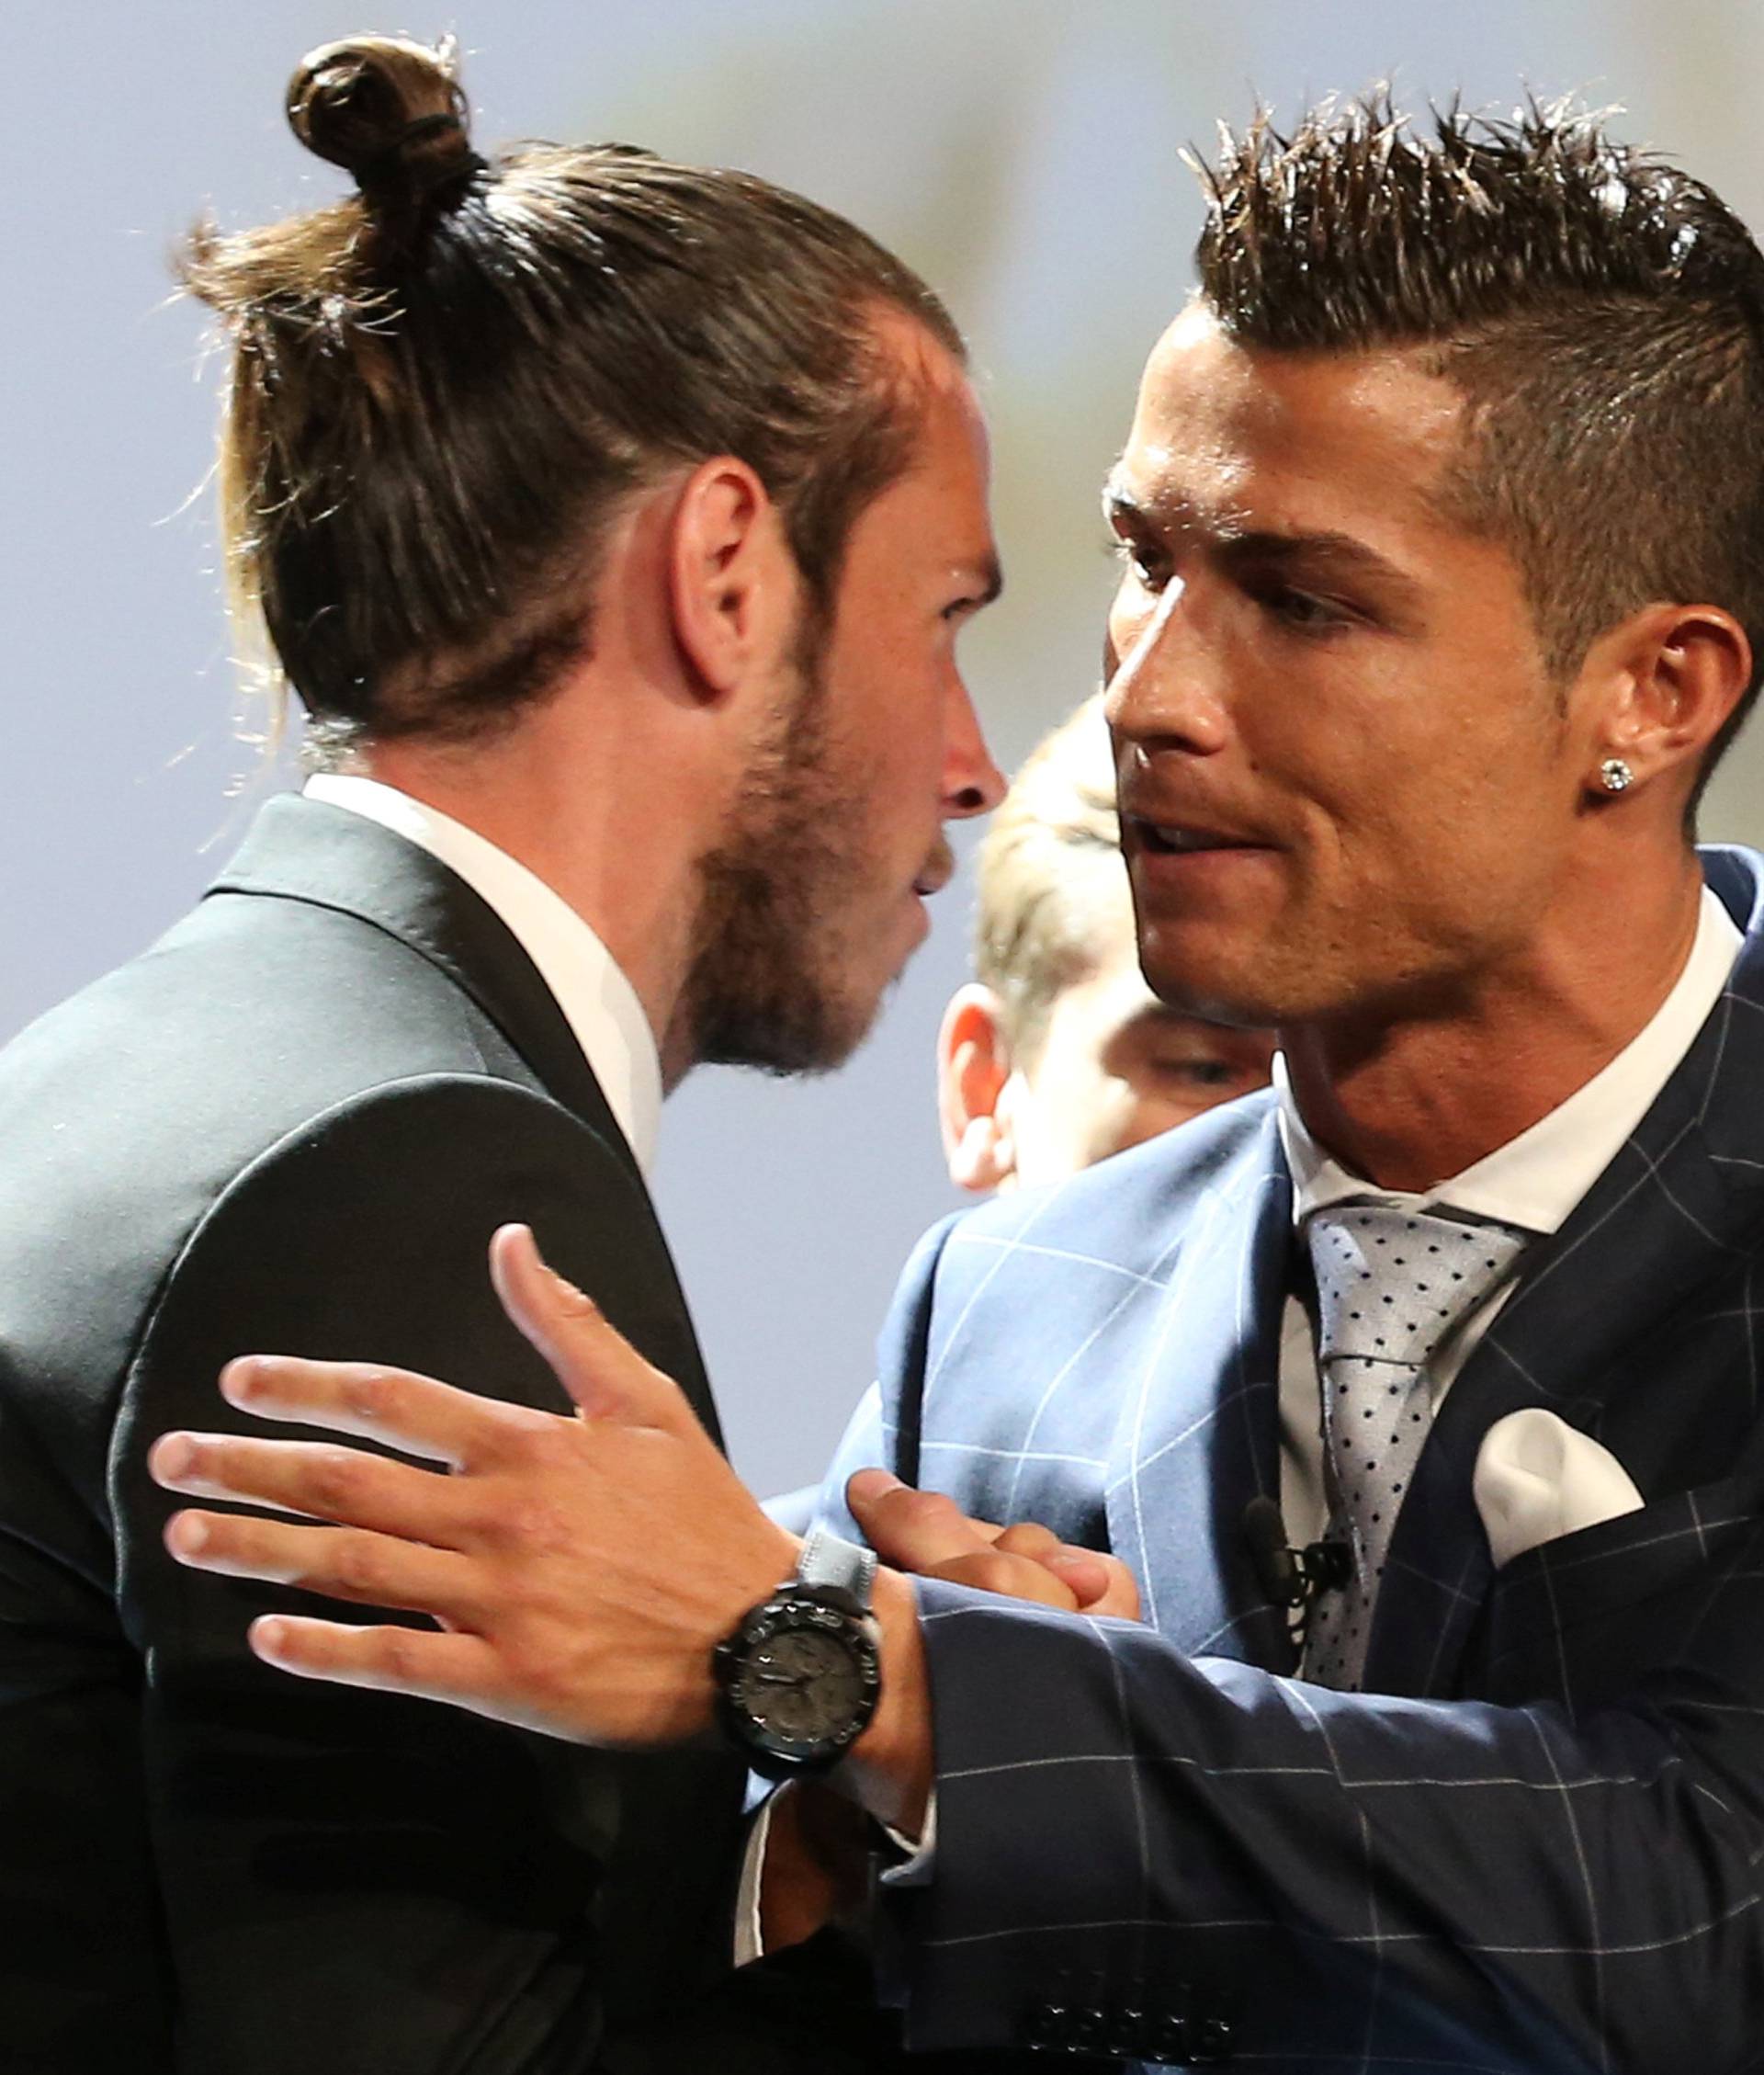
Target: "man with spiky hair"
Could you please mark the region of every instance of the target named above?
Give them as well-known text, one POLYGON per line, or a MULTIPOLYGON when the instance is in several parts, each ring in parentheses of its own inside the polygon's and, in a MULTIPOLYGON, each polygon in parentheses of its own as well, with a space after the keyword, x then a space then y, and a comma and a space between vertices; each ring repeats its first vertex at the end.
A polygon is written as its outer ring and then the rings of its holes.
MULTIPOLYGON (((1764 624, 1764 257, 1707 187, 1566 108, 1408 126, 1383 96, 1230 138, 1211 174, 1197 295, 1153 350, 1105 505, 1124 561, 1107 632, 1108 709, 1144 970, 1166 1000, 1282 1034, 1277 1084, 1060 1186, 995 1202, 934 1231, 904 1280, 843 1502, 881 1553, 882 1704, 837 1778, 876 1816, 909 1831, 935 1806, 935 1843, 891 1899, 895 1984, 919 2047, 1031 2045, 1182 2064, 1228 2058, 1283 2070, 1732 2071, 1756 2068, 1764 1997, 1764 858, 1691 846, 1694 803, 1757 691, 1764 624), (1027 1608, 963 1589, 1004 1564, 967 1514, 1041 1521, 1132 1566, 1150 1627, 1027 1608)), ((171 1529, 189 1560, 347 1587, 339 1552, 385 1566, 400 1598, 469 1632, 429 1638, 281 1620, 258 1647, 290 1670, 448 1697, 597 1741, 689 1727, 708 1713, 710 1634, 630 1534, 647 1491, 694 1491, 695 1565, 746 1563, 753 1513, 681 1422, 672 1395, 515 1251, 503 1261, 511 1302, 596 1421, 541 1448, 430 1384, 399 1399, 401 1437, 450 1457, 499 1436, 493 1488, 545 1501, 574 1531, 511 1567, 455 1484, 388 1468, 345 1510, 365 1536, 205 1514, 171 1529), (403 1541, 416 1517, 470 1579, 443 1593, 403 1541), (615 1674, 650 1640, 639 1692, 615 1674)), ((323 1491, 288 1465, 180 1438, 160 1468, 183 1487, 309 1506, 323 1491)), ((337 1372, 268 1362, 234 1379, 236 1394, 336 1423, 337 1372)), ((1082 1570, 1022 1527, 1007 1551, 1082 1570)))

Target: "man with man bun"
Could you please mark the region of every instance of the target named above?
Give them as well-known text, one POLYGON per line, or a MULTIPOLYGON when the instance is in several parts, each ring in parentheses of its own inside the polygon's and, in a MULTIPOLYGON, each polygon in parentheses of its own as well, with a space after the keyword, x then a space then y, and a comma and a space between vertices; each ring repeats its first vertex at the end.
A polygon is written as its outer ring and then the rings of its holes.
POLYGON ((942 823, 991 806, 1001 790, 956 665, 956 635, 997 588, 983 438, 952 322, 922 283, 848 222, 752 177, 676 164, 626 147, 474 152, 449 51, 365 39, 314 52, 288 95, 295 132, 357 184, 330 206, 233 238, 198 232, 183 270, 233 346, 221 477, 232 585, 307 716, 318 769, 302 796, 272 799, 202 904, 148 952, 28 1029, 0 1058, 0 2053, 8 2075, 392 2075, 838 2067, 858 2020, 761 1979, 705 2007, 698 1996, 724 1975, 745 1767, 732 1750, 617 1759, 415 1704, 293 1690, 244 1647, 258 1586, 219 1589, 171 1561, 144 1450, 165 1427, 206 1419, 214 1369, 247 1344, 466 1369, 510 1407, 569 1403, 484 1285, 485 1242, 516 1214, 717 1426, 690 1321, 644 1185, 662 1093, 707 1058, 789 1071, 831 1064, 858 1042, 950 870, 942 823))
MULTIPOLYGON (((1706 187, 1566 108, 1411 127, 1378 96, 1227 139, 1207 179, 1199 292, 1153 349, 1105 505, 1124 565, 1108 627, 1108 709, 1144 969, 1166 1000, 1281 1033, 1277 1085, 1058 1185, 997 1200, 933 1232, 910 1269, 886 1340, 871 1459, 845 1493, 878 1551, 879 1698, 828 1778, 922 1849, 885 1889, 888 1981, 918 2047, 996 2047, 1283 2069, 1736 2075, 1756 2066, 1764 1993, 1764 1443, 1758 1327, 1764 1222, 1764 859, 1691 845, 1698 795, 1756 696, 1764 625, 1764 256, 1706 187), (1138 1580, 1143 1624, 1118 1571, 1024 1524, 993 1544, 966 1513, 1009 1514, 1109 1548, 1138 1580), (1090 1615, 967 1590, 1039 1570, 1090 1615), (944 1497, 898 1480, 933 1462, 944 1497)), ((310 1456, 174 1435, 156 1462, 177 1489, 317 1512, 339 1527, 196 1511, 169 1530, 187 1562, 384 1599, 449 1617, 447 1636, 273 1616, 254 1646, 289 1672, 484 1708, 593 1741, 667 1741, 713 1719, 715 1619, 637 1532, 664 1506, 690 1522, 694 1561, 763 1598, 788 1554, 679 1402, 514 1233, 494 1253, 503 1291, 586 1416, 546 1426, 421 1378, 384 1379, 385 1429, 463 1476, 368 1462, 340 1505, 310 1456), (478 1524, 489 1502, 545 1504, 557 1534, 512 1559, 478 1524)), ((228 1371, 230 1399, 349 1430, 354 1370, 264 1356, 228 1371)), ((824 1742, 863 1710, 799 1667, 824 1742)))

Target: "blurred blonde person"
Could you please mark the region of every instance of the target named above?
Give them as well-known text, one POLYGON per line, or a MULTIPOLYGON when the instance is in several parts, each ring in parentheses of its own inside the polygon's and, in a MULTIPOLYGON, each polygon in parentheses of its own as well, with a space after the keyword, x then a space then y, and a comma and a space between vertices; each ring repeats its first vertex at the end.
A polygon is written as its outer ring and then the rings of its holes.
POLYGON ((974 979, 952 996, 938 1036, 939 1119, 952 1181, 975 1193, 1032 1185, 1069 1174, 1268 1083, 1273 1045, 1272 1032, 1228 1027, 1168 1008, 1148 989, 1139 970, 1127 877, 1122 861, 1111 744, 1097 694, 1038 744, 1017 776, 979 850, 974 979))

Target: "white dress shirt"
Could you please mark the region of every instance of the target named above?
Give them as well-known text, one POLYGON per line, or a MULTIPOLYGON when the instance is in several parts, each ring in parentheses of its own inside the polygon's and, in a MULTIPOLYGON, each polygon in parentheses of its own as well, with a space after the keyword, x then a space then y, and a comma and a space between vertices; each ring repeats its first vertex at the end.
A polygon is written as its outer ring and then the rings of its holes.
MULTIPOLYGON (((458 874, 490 906, 526 952, 566 1017, 621 1129, 646 1176, 653 1161, 662 1094, 658 1047, 632 986, 591 926, 536 874, 468 826, 385 783, 357 776, 320 774, 306 780, 305 796, 361 814, 414 843, 458 874)), ((760 1956, 759 1885, 768 1820, 762 1813, 745 1852, 734 1932, 737 1965, 760 1956)))
POLYGON ((390 786, 364 777, 325 774, 306 780, 305 796, 361 814, 420 846, 459 876, 492 908, 531 959, 574 1033, 592 1071, 645 1176, 652 1165, 663 1094, 657 1042, 633 988, 591 925, 536 874, 468 826, 390 786))
MULTIPOLYGON (((1273 1067, 1282 1142, 1295 1185, 1294 1221, 1300 1226, 1313 1211, 1347 1200, 1385 1203, 1414 1210, 1473 1213, 1540 1236, 1555 1232, 1611 1162, 1679 1066, 1726 985, 1743 936, 1716 896, 1704 888, 1697 933, 1682 972, 1654 1017, 1609 1064, 1544 1117, 1457 1174, 1418 1195, 1377 1188, 1345 1168, 1318 1146, 1300 1117, 1280 1055, 1273 1067)), ((1289 1543, 1304 1545, 1323 1535, 1328 1516, 1319 1385, 1313 1325, 1302 1301, 1289 1295, 1283 1313, 1280 1358, 1281 1505, 1289 1543)), ((1434 1411, 1514 1287, 1510 1276, 1492 1288, 1442 1344, 1430 1368, 1430 1390, 1434 1411)))
MULTIPOLYGON (((1464 1210, 1544 1236, 1560 1227, 1640 1121, 1688 1050, 1725 986, 1744 937, 1716 896, 1704 888, 1695 938, 1683 970, 1655 1016, 1607 1066, 1545 1117, 1458 1174, 1418 1195, 1380 1189, 1340 1164, 1313 1139, 1298 1111, 1280 1054, 1273 1062, 1279 1128, 1295 1189, 1294 1219, 1298 1227, 1314 1211, 1343 1200, 1374 1201, 1422 1210, 1464 1210)), ((1279 1365, 1281 1508, 1288 1543, 1301 1546, 1321 1537, 1328 1525, 1320 1386, 1312 1321, 1301 1298, 1289 1294, 1283 1311, 1279 1365)), ((1510 1278, 1491 1289, 1442 1345, 1430 1368, 1430 1395, 1435 1408, 1513 1287, 1510 1278)), ((934 1865, 935 1793, 933 1789, 923 1848, 885 1878, 916 1885, 931 1879, 934 1865)))

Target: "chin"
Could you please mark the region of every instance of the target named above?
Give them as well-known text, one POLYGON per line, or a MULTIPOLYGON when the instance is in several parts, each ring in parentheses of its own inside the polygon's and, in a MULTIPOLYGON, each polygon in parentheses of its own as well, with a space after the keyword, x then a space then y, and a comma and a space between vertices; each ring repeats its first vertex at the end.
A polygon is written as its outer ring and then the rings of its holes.
POLYGON ((1208 1021, 1238 1029, 1268 1029, 1338 1007, 1337 978, 1301 943, 1295 956, 1291 943, 1264 932, 1194 925, 1185 931, 1181 922, 1153 923, 1139 932, 1139 962, 1148 986, 1169 1006, 1208 1021))
POLYGON ((716 1003, 701 1021, 696 1056, 700 1063, 747 1067, 782 1076, 806 1076, 830 1072, 844 1064, 869 1037, 880 1008, 881 992, 833 992, 804 982, 787 995, 716 1003))
POLYGON ((1148 985, 1163 1003, 1183 1014, 1232 1028, 1267 1028, 1291 1017, 1295 1010, 1282 992, 1269 988, 1267 974, 1244 975, 1198 969, 1194 964, 1154 963, 1150 957, 1142 955, 1142 969, 1148 985))

